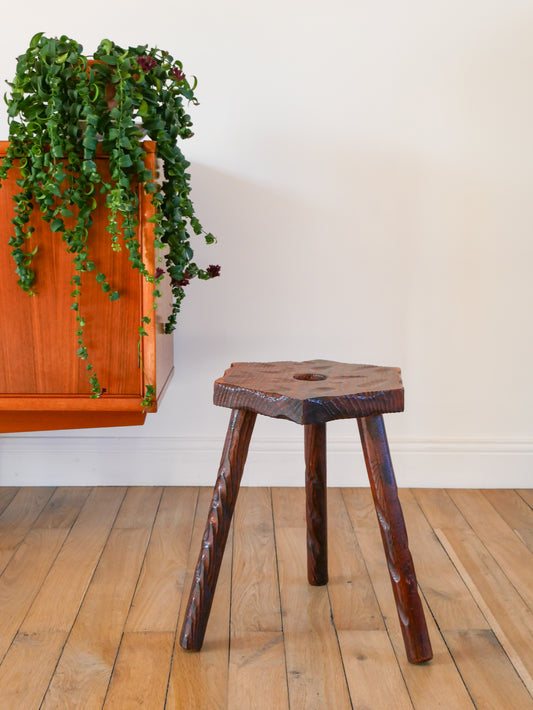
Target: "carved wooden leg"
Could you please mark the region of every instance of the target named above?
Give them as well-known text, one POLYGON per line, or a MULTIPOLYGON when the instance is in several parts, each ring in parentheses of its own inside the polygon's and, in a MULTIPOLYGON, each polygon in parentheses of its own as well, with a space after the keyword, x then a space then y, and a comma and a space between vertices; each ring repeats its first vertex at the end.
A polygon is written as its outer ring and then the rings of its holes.
POLYGON ((199 651, 203 643, 224 551, 235 506, 250 441, 257 413, 237 409, 233 409, 231 415, 217 479, 208 516, 201 549, 191 588, 189 599, 180 635, 180 644, 185 650, 199 651))
POLYGON ((417 582, 412 558, 408 546, 408 539, 390 456, 383 419, 381 414, 358 419, 359 429, 368 473, 385 552, 408 660, 412 663, 421 663, 432 658, 432 651, 423 610, 417 587, 417 582))
POLYGON ((305 474, 306 485, 307 552, 308 574, 308 580, 311 585, 318 586, 326 584, 328 580, 327 547, 327 490, 326 467, 326 424, 304 424, 306 475, 305 474))

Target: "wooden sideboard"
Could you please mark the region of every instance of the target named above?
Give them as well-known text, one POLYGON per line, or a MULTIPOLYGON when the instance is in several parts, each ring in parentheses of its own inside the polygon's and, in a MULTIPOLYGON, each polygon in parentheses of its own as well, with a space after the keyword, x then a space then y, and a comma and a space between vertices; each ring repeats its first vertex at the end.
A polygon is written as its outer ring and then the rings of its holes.
MULTIPOLYGON (((148 314, 152 305, 153 285, 146 282, 130 264, 127 249, 114 253, 110 247, 110 236, 106 230, 107 216, 103 196, 98 195, 98 205, 88 239, 92 259, 97 270, 83 275, 80 310, 86 322, 85 344, 104 392, 98 399, 91 398, 85 363, 76 354, 76 312, 71 309, 73 265, 59 234, 51 232, 49 226, 40 219, 38 212, 31 219, 36 231, 30 242, 40 245, 34 263, 36 275, 35 296, 30 296, 19 288, 8 241, 14 232, 10 221, 14 214, 12 196, 17 191, 16 174, 14 170, 0 189, 0 432, 11 432, 135 425, 143 424, 147 412, 154 412, 173 373, 173 336, 164 333, 164 323, 170 307, 170 286, 167 280, 162 286, 163 295, 151 323, 145 326, 148 335, 141 339, 141 357, 139 357, 138 332, 142 317, 148 314), (121 296, 112 303, 93 278, 95 272, 103 272, 121 296), (155 403, 144 412, 141 404, 147 384, 155 385, 155 403)), ((139 186, 139 239, 144 260, 150 271, 154 270, 158 256, 153 245, 153 228, 148 219, 154 214, 150 198, 139 186)), ((145 144, 147 167, 156 171, 156 144, 147 140, 145 144)), ((5 154, 8 144, 0 141, 0 160, 5 154)), ((106 170, 106 156, 99 156, 101 170, 106 170)))

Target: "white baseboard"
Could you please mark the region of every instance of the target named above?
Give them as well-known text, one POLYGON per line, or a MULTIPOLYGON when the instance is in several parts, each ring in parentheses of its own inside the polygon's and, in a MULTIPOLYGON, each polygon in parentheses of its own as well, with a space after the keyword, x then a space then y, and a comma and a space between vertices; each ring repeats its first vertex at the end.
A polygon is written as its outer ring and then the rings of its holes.
MULTIPOLYGON (((145 436, 141 437, 125 436, 49 436, 3 435, 0 439, 0 486, 78 485, 214 485, 224 439, 145 436)), ((533 440, 391 440, 390 445, 398 485, 402 487, 502 488, 528 488, 533 486, 533 440)), ((256 437, 252 441, 242 485, 302 486, 304 482, 303 437, 277 439, 256 437)), ((364 486, 368 484, 360 446, 351 437, 328 437, 328 481, 330 486, 364 486)))

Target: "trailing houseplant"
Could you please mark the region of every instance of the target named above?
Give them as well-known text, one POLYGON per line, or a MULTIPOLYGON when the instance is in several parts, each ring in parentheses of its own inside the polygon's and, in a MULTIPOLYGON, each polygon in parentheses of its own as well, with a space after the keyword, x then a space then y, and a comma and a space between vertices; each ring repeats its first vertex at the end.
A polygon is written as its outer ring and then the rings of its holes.
MULTIPOLYGON (((170 278, 173 301, 165 332, 173 332, 188 282, 195 277, 206 280, 219 275, 220 266, 199 267, 195 262, 190 238, 200 234, 209 245, 216 239, 204 231, 195 214, 191 193, 189 166, 177 142, 193 135, 186 106, 197 103, 194 93, 197 80, 189 81, 184 73, 182 63, 164 51, 144 45, 124 48, 105 38, 91 57, 84 54, 82 45, 69 37, 50 38, 39 32, 31 40, 28 50, 17 59, 17 68, 7 99, 10 144, 0 169, 0 185, 14 167, 20 170, 19 191, 14 197, 14 231, 9 241, 20 287, 33 296, 36 276, 32 263, 40 245, 33 244, 30 217, 35 210, 64 243, 73 260, 72 308, 76 313, 77 353, 86 363, 93 396, 100 396, 102 389, 84 342, 85 319, 79 305, 86 273, 95 278, 111 301, 118 299, 121 294, 92 260, 88 238, 98 191, 104 195, 109 216, 107 230, 111 250, 127 249, 131 264, 154 286, 154 299, 161 295, 158 287, 166 272, 170 278), (155 248, 161 251, 160 266, 151 274, 143 262, 137 232, 140 183, 155 207, 154 224, 155 248), (146 168, 143 143, 146 138, 157 142, 157 155, 163 165, 161 179, 146 168), (97 152, 109 156, 109 174, 103 175, 96 159, 97 152)), ((154 314, 145 313, 139 327, 139 340, 145 333, 144 326, 154 314)), ((148 386, 146 405, 154 391, 148 386)))

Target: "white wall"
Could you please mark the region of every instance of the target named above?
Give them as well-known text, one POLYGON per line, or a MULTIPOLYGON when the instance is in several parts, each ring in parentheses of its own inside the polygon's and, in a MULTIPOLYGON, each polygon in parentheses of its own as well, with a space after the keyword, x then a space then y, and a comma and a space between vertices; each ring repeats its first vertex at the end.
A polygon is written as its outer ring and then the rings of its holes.
MULTIPOLYGON (((324 358, 401 366, 406 387, 406 412, 386 418, 399 484, 429 486, 530 486, 533 458, 532 385, 533 340, 531 329, 533 238, 533 43, 533 3, 504 0, 362 1, 275 0, 261 5, 248 0, 140 3, 136 0, 93 1, 74 10, 72 2, 27 0, 4 9, 5 32, 0 49, 0 76, 11 78, 15 59, 36 31, 74 36, 90 52, 105 35, 123 44, 156 43, 184 61, 186 71, 198 75, 200 106, 193 111, 196 136, 184 146, 191 161, 195 203, 204 225, 218 235, 219 245, 206 250, 202 262, 222 264, 223 277, 213 282, 191 285, 176 340, 176 375, 162 408, 143 428, 0 437, 0 484, 95 483, 213 483, 229 412, 211 405, 212 383, 231 361, 324 358)), ((244 483, 302 484, 302 430, 289 422, 259 420, 244 483)), ((353 421, 329 426, 331 484, 362 484, 365 479, 353 421)), ((8 137, 4 111, 0 138, 8 137)))

